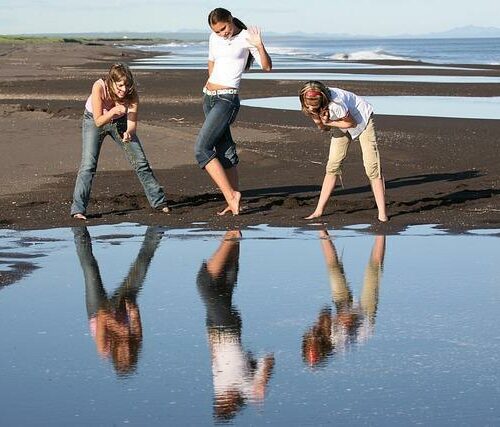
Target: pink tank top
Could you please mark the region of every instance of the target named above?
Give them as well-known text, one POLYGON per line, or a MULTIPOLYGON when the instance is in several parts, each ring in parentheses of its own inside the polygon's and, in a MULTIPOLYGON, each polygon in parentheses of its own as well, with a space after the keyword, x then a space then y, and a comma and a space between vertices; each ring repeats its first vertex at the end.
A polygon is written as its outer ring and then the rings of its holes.
MULTIPOLYGON (((101 85, 104 91, 104 97, 102 98, 103 114, 104 114, 109 111, 115 106, 115 102, 109 95, 104 79, 100 79, 96 81, 101 84, 101 85)), ((92 100, 92 93, 88 98, 85 105, 85 109, 91 113, 93 113, 92 100)), ((115 119, 120 118, 118 117, 122 117, 126 114, 123 114, 120 116, 115 117, 115 119)))

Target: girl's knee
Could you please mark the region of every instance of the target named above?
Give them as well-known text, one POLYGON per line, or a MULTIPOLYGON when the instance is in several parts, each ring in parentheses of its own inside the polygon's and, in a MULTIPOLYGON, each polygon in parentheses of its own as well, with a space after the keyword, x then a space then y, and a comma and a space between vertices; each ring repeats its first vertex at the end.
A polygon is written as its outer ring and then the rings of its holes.
POLYGON ((375 165, 365 166, 365 172, 367 176, 370 181, 381 178, 380 168, 378 164, 373 164, 375 165))
POLYGON ((341 175, 342 171, 342 163, 340 162, 328 162, 326 168, 326 174, 329 175, 341 175))

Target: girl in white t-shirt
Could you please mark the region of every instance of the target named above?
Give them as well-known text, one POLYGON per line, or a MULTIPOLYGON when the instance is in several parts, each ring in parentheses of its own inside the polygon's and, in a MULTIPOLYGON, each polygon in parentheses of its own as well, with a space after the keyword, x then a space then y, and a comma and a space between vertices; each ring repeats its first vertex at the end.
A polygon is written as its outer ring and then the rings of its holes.
POLYGON ((362 151, 365 171, 370 181, 378 211, 378 220, 383 223, 388 221, 385 205, 385 190, 381 171, 380 160, 372 115, 373 111, 372 106, 361 97, 351 92, 336 88, 329 88, 317 81, 309 81, 301 89, 299 95, 303 112, 310 117, 321 130, 332 131, 332 136, 327 167, 318 203, 314 212, 304 219, 312 219, 322 216, 327 203, 336 183, 337 176, 341 174, 342 164, 346 156, 348 147, 352 140, 359 138, 362 151))
POLYGON ((195 157, 200 167, 206 170, 222 192, 227 203, 227 207, 218 214, 222 215, 230 211, 235 215, 239 213, 241 195, 239 191, 237 167, 238 161, 235 144, 231 135, 230 126, 234 121, 238 112, 240 104, 238 93, 242 73, 248 69, 255 58, 263 70, 270 71, 272 67, 272 62, 264 46, 259 29, 255 27, 248 28, 239 20, 233 17, 227 9, 217 8, 210 12, 208 20, 212 33, 209 40, 208 79, 203 90, 204 94, 203 107, 206 119, 199 133, 195 146, 195 157))

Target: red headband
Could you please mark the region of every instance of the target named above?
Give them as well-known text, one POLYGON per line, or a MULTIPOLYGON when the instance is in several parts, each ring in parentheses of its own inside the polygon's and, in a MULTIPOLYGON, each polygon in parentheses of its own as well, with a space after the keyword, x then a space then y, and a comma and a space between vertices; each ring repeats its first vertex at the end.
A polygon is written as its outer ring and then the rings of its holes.
POLYGON ((314 90, 310 90, 306 92, 305 95, 306 98, 312 98, 321 97, 322 93, 319 91, 314 90))

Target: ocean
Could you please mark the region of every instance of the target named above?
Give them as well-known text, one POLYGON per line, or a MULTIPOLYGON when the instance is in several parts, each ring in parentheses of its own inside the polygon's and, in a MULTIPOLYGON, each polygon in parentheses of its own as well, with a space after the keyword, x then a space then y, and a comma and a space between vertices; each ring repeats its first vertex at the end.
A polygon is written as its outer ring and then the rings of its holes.
MULTIPOLYGON (((267 36, 263 35, 266 47, 272 57, 275 69, 288 69, 319 68, 334 66, 341 69, 343 63, 351 69, 356 61, 411 61, 416 66, 423 66, 422 62, 430 63, 433 68, 445 64, 465 65, 463 64, 500 65, 500 44, 498 38, 422 39, 391 39, 387 38, 361 39, 337 39, 326 36, 267 36)), ((136 45, 132 46, 142 50, 158 52, 158 56, 135 62, 134 68, 172 68, 197 69, 206 67, 208 44, 208 34, 201 34, 195 38, 179 33, 176 38, 166 43, 151 45, 136 45)), ((363 68, 371 65, 362 63, 355 65, 363 68)))

